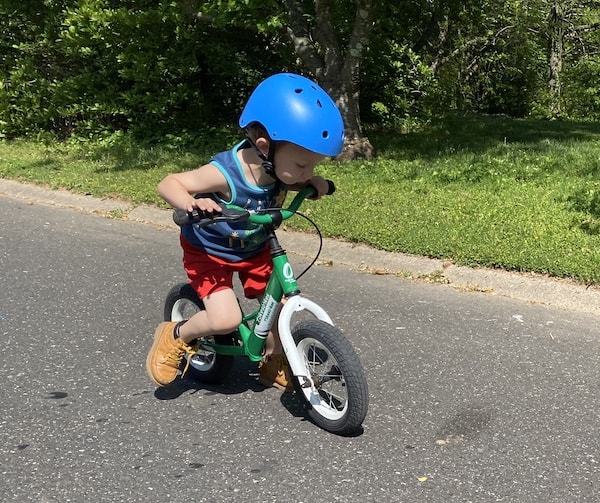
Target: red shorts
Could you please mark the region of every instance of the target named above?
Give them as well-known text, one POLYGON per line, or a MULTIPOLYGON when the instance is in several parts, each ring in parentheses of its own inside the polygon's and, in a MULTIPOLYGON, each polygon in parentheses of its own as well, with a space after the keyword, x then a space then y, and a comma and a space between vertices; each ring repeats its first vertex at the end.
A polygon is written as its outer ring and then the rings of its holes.
POLYGON ((243 287, 245 297, 253 299, 263 295, 272 270, 272 260, 268 248, 257 256, 238 262, 231 262, 211 255, 190 245, 184 238, 180 237, 181 245, 183 249, 183 261, 185 270, 192 286, 202 299, 211 294, 221 290, 233 288, 233 274, 237 272, 243 287))

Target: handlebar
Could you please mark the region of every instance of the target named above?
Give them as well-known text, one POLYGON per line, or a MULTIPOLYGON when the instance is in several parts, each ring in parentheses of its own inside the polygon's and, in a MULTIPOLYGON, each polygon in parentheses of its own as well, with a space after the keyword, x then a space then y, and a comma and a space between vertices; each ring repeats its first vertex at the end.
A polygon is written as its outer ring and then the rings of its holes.
MULTIPOLYGON (((290 204, 288 208, 273 208, 252 212, 234 205, 221 204, 221 212, 208 212, 196 209, 191 212, 181 209, 174 210, 173 215, 173 220, 178 226, 182 226, 193 223, 201 227, 224 221, 231 222, 239 222, 249 220, 254 223, 266 225, 277 224, 293 216, 304 200, 317 195, 316 189, 311 186, 307 186, 298 192, 290 204)), ((327 196, 333 194, 336 189, 334 184, 331 180, 327 180, 328 186, 327 196)))

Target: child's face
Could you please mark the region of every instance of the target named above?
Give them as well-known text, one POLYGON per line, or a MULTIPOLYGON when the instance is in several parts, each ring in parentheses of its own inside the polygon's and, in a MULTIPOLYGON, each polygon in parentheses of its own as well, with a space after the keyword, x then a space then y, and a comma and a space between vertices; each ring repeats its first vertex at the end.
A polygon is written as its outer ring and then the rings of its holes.
POLYGON ((318 163, 326 157, 315 153, 297 145, 290 143, 282 143, 277 149, 275 155, 274 163, 277 175, 284 184, 290 185, 307 182, 312 178, 314 169, 318 163))

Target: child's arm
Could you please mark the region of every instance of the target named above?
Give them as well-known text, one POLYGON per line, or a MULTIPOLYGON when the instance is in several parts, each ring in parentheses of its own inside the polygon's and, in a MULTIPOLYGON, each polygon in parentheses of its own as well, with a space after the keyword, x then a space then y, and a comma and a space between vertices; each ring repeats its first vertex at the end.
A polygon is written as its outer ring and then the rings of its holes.
POLYGON ((175 208, 182 209, 190 212, 196 209, 209 212, 221 210, 218 204, 210 198, 194 198, 193 194, 216 193, 222 195, 224 199, 229 199, 230 189, 226 179, 222 173, 213 165, 207 164, 195 170, 181 173, 176 173, 166 176, 158 185, 158 191, 161 197, 175 208))

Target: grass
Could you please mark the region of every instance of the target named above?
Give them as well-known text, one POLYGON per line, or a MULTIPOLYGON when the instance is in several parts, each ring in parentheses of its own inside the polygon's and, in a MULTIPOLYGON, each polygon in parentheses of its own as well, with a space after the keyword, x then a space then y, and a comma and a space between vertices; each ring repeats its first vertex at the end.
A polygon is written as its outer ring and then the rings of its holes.
MULTIPOLYGON (((536 121, 502 118, 450 116, 437 121, 420 131, 407 134, 370 132, 369 136, 377 148, 378 158, 374 161, 358 161, 342 164, 327 162, 319 168, 320 173, 334 180, 338 189, 334 197, 307 204, 303 210, 316 219, 325 235, 366 243, 381 249, 448 259, 461 264, 543 273, 591 284, 600 282, 600 124, 589 123, 536 121)), ((234 142, 230 131, 214 134, 213 141, 191 148, 179 147, 176 142, 159 146, 141 148, 124 135, 93 143, 62 144, 22 141, 0 143, 0 176, 43 184, 104 197, 117 197, 137 203, 164 205, 156 193, 156 183, 169 172, 190 169, 204 162, 213 153, 234 142)))

